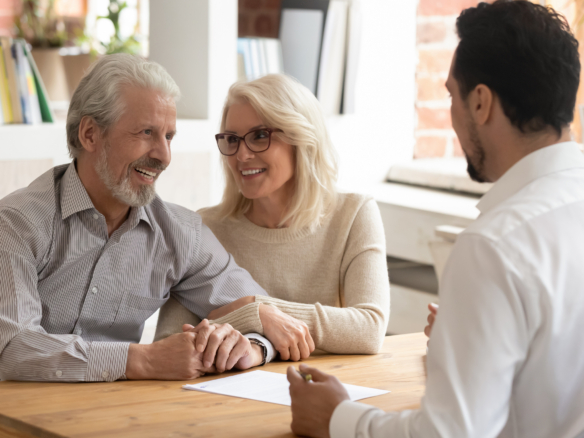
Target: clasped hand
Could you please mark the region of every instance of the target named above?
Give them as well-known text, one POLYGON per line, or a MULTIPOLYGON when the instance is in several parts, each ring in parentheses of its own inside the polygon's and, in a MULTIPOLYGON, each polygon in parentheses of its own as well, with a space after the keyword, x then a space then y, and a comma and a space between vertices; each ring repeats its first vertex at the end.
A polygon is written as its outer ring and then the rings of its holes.
MULTIPOLYGON (((282 360, 288 360, 297 361, 308 358, 315 348, 315 344, 310 333, 306 323, 284 313, 276 307, 271 305, 261 304, 259 307, 259 317, 264 330, 265 335, 273 345, 276 351, 278 351, 282 360)), ((251 303, 255 302, 255 297, 251 296, 246 296, 232 302, 209 313, 209 319, 215 319, 220 318, 251 303)))
POLYGON ((147 345, 131 344, 128 356, 126 372, 127 379, 187 380, 194 379, 207 373, 222 372, 233 368, 246 369, 260 364, 263 359, 263 353, 257 345, 250 344, 249 340, 228 324, 211 324, 205 319, 195 327, 188 324, 183 325, 183 333, 172 335, 160 341, 147 345))

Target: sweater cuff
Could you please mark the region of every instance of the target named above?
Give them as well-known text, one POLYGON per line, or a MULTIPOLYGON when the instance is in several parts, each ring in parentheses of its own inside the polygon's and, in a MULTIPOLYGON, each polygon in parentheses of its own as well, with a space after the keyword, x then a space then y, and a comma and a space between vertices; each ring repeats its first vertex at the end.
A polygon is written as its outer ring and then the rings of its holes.
POLYGON ((311 334, 315 334, 315 304, 307 304, 292 302, 268 296, 264 296, 256 295, 255 297, 256 303, 271 305, 278 308, 278 309, 286 314, 306 323, 311 334))
POLYGON ((88 355, 88 364, 87 368, 86 381, 90 382, 103 381, 109 382, 126 378, 125 374, 127 363, 128 352, 130 344, 122 342, 91 342, 88 355))
POLYGON ((264 333, 259 314, 259 304, 256 300, 256 302, 248 304, 243 307, 215 320, 211 320, 208 322, 218 324, 229 323, 233 328, 239 331, 243 334, 252 333, 257 333, 264 336, 264 333))

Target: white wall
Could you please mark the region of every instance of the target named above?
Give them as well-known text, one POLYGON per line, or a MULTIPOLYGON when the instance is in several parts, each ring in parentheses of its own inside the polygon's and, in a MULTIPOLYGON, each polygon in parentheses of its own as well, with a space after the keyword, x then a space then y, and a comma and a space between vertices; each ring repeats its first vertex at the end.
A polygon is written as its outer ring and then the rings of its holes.
POLYGON ((415 71, 417 59, 415 44, 417 0, 361 0, 363 31, 356 95, 356 114, 331 117, 328 123, 332 138, 340 156, 340 187, 347 190, 367 191, 370 184, 383 181, 391 165, 400 162, 411 160, 413 156, 415 109, 415 71))

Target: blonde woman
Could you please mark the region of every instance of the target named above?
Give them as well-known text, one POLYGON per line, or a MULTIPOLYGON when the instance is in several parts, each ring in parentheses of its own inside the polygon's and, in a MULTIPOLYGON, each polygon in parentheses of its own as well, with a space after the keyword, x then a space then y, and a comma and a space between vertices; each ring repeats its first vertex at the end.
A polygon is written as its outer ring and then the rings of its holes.
MULTIPOLYGON (((372 198, 363 195, 339 193, 335 186, 337 175, 336 155, 327 132, 320 105, 312 93, 296 81, 283 75, 270 75, 254 81, 234 84, 230 89, 223 111, 220 132, 216 137, 224 168, 226 184, 222 202, 216 206, 199 211, 203 220, 239 265, 248 270, 256 281, 268 292, 269 296, 246 297, 214 311, 207 317, 223 323, 228 322, 240 331, 266 332, 283 359, 299 360, 308 356, 314 347, 332 353, 357 354, 376 354, 384 338, 389 312, 389 282, 386 264, 384 232, 378 207, 372 198), (289 334, 304 327, 309 331, 305 339, 298 339, 289 334), (282 313, 281 323, 275 323, 274 312, 282 313), (269 311, 271 318, 263 318, 269 311)), ((156 338, 180 331, 184 323, 196 324, 196 317, 173 298, 162 308, 156 338)))

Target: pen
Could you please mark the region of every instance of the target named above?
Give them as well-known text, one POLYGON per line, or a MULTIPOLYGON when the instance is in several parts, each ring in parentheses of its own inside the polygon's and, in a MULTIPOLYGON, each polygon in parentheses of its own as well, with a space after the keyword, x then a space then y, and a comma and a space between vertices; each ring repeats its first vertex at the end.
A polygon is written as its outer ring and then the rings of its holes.
POLYGON ((312 377, 311 374, 303 373, 302 371, 298 370, 297 371, 304 380, 308 382, 312 381, 312 377))

